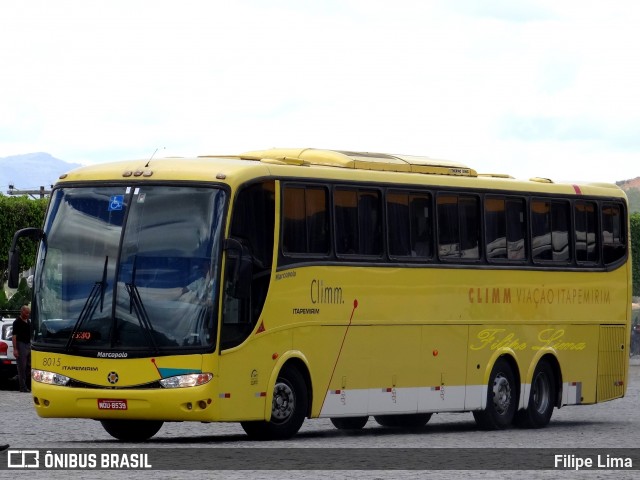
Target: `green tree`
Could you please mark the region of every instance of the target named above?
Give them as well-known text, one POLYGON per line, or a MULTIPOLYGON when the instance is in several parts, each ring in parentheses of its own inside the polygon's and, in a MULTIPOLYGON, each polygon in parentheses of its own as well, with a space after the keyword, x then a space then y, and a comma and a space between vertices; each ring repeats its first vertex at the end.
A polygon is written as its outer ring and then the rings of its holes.
MULTIPOLYGON (((39 227, 43 226, 48 199, 31 199, 25 196, 19 197, 8 197, 0 194, 0 288, 4 286, 8 264, 8 255, 14 233, 20 229, 28 227, 39 227)), ((19 244, 21 255, 21 269, 27 269, 35 264, 36 242, 29 239, 22 239, 19 244)))
POLYGON ((631 241, 632 263, 632 282, 633 296, 640 296, 640 213, 633 213, 630 217, 631 241))
POLYGON ((3 288, 0 288, 0 310, 2 310, 6 309, 7 302, 8 300, 5 292, 3 288))
POLYGON ((19 284, 19 286, 15 294, 8 300, 7 305, 7 310, 19 310, 23 305, 31 303, 32 291, 28 286, 26 278, 22 278, 19 284))

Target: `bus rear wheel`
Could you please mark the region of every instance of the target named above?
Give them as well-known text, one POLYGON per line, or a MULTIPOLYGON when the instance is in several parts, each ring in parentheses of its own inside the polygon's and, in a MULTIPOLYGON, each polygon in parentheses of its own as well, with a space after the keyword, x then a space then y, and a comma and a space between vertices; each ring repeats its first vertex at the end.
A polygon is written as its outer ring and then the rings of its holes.
POLYGON ((365 426, 368 421, 369 416, 363 416, 359 417, 334 417, 329 419, 335 427, 340 430, 360 430, 365 426))
POLYGON ((515 414, 517 403, 517 390, 514 373, 509 363, 503 358, 499 358, 494 365, 490 375, 485 409, 481 411, 474 411, 473 414, 477 424, 483 429, 488 430, 497 430, 506 428, 512 424, 515 414))
POLYGON ((385 427, 400 428, 419 428, 425 426, 429 421, 432 415, 431 413, 417 413, 415 414, 393 415, 380 415, 374 416, 375 421, 380 425, 385 427))
POLYGON ((156 434, 163 425, 163 421, 143 420, 101 420, 102 427, 113 437, 121 441, 128 442, 139 442, 148 440, 156 434))
POLYGON ((241 422, 241 426, 250 437, 257 440, 277 440, 290 438, 298 432, 305 418, 309 402, 306 383, 301 373, 295 368, 285 366, 281 371, 276 381, 273 394, 271 417, 271 421, 251 421, 241 422))
POLYGON ((545 360, 541 360, 536 367, 533 376, 531 386, 531 391, 527 408, 517 413, 514 422, 517 426, 529 428, 540 428, 546 426, 549 422, 551 418, 555 404, 555 377, 554 372, 550 364, 545 360))

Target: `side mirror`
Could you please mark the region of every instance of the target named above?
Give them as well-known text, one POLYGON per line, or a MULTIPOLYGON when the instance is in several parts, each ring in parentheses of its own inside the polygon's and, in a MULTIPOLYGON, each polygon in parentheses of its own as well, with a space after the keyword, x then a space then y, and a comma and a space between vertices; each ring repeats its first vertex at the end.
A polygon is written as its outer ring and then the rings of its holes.
POLYGON ((228 284, 226 293, 235 298, 240 299, 245 299, 250 297, 251 285, 253 261, 248 247, 235 238, 229 238, 225 240, 224 247, 227 254, 227 266, 228 284))
POLYGON ((19 284, 20 264, 20 253, 17 244, 20 238, 25 237, 30 237, 37 241, 43 240, 45 236, 44 232, 39 228, 29 227, 16 231, 14 235, 9 253, 9 261, 8 284, 9 288, 18 288, 19 284))
POLYGON ((20 253, 17 247, 15 249, 9 252, 9 261, 8 284, 9 288, 13 289, 18 288, 19 284, 20 262, 20 253))

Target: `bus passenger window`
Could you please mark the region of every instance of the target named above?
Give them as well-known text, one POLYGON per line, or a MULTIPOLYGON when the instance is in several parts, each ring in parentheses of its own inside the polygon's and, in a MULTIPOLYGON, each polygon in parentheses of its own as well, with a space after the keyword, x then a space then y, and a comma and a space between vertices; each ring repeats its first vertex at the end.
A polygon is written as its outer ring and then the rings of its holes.
POLYGON ((534 200, 531 205, 532 239, 533 259, 536 261, 544 261, 567 262, 570 260, 569 240, 569 227, 570 223, 569 216, 568 202, 540 200, 534 200))
POLYGON ((382 252, 382 221, 380 193, 374 190, 337 188, 334 193, 336 233, 336 253, 346 255, 357 255, 380 256, 382 252))
POLYGON ((595 202, 585 202, 577 201, 574 207, 575 231, 575 238, 576 260, 581 263, 595 263, 599 262, 599 254, 597 228, 597 206, 595 202))
POLYGON ((410 229, 410 220, 408 204, 409 202, 409 195, 404 193, 396 193, 388 192, 386 196, 389 254, 393 257, 407 257, 411 256, 411 252, 410 237, 409 233, 410 229))
POLYGON ((389 240, 389 254, 393 257, 410 257, 417 260, 431 258, 433 250, 433 243, 431 205, 431 197, 428 193, 387 192, 387 220, 389 240))
POLYGON ((602 229, 603 259, 605 264, 611 264, 624 257, 626 253, 626 239, 624 227, 627 221, 623 221, 623 211, 621 206, 617 204, 605 203, 602 209, 602 229))
POLYGON ((410 203, 411 237, 411 256, 419 258, 431 258, 433 253, 433 240, 432 217, 431 213, 432 208, 431 203, 431 196, 428 194, 412 194, 409 199, 410 203))
POLYGON ((460 257, 459 229, 459 225, 457 213, 457 196, 447 195, 440 195, 437 199, 437 213, 438 223, 437 227, 438 235, 438 254, 441 259, 460 257))
POLYGON ((486 198, 484 202, 485 221, 486 254, 488 260, 526 260, 525 239, 526 232, 525 215, 525 203, 523 199, 509 198, 499 197, 501 198, 486 198))
POLYGON ((558 261, 567 262, 571 260, 569 245, 570 220, 569 211, 569 202, 552 202, 552 240, 553 260, 558 261))
POLYGON ((505 200, 502 198, 486 198, 484 202, 485 233, 486 237, 486 255, 488 260, 503 259, 507 259, 506 218, 505 200))
POLYGON ((480 246, 479 202, 477 197, 473 196, 447 194, 438 196, 437 201, 438 229, 438 252, 440 259, 466 259, 477 260, 480 256, 480 246))
POLYGON ((525 241, 526 232, 525 213, 525 202, 521 199, 509 199, 506 203, 506 218, 507 244, 508 260, 523 260, 527 259, 527 255, 525 241))
POLYGON ((327 189, 320 187, 298 187, 288 186, 284 188, 283 201, 283 224, 282 249, 284 254, 310 254, 327 255, 329 251, 328 198, 327 189))
POLYGON ((533 201, 531 204, 531 227, 533 259, 537 261, 540 260, 552 260, 551 249, 551 234, 550 211, 550 202, 544 201, 533 201))

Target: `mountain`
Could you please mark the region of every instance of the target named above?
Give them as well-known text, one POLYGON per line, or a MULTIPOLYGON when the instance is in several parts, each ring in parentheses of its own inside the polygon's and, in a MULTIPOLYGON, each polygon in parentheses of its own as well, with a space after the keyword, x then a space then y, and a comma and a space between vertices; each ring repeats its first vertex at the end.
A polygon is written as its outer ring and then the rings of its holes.
POLYGON ((626 191, 633 188, 638 189, 640 189, 640 177, 637 177, 633 179, 620 181, 616 182, 616 184, 626 191))
POLYGON ((616 184, 626 192, 628 199, 630 213, 640 213, 640 176, 633 179, 616 182, 616 184))
POLYGON ((53 185, 61 174, 80 166, 81 164, 69 163, 56 158, 47 153, 41 152, 17 155, 0 158, 0 192, 6 195, 9 185, 13 185, 16 190, 38 190, 42 185, 47 191, 53 185))

